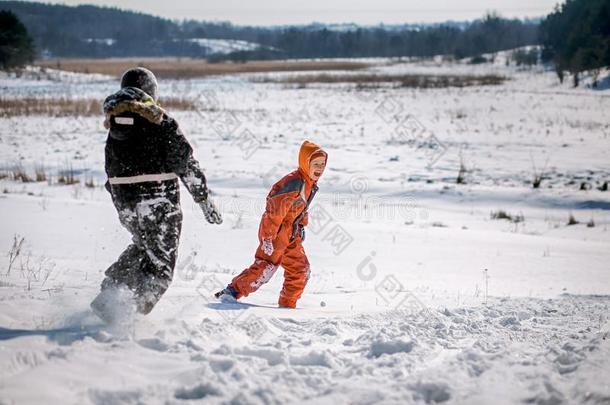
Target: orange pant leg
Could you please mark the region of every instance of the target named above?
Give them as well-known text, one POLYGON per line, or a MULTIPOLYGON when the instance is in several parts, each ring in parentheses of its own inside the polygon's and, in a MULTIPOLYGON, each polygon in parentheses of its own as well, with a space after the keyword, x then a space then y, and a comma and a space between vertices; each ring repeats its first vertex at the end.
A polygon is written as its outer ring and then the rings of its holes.
POLYGON ((255 254, 255 259, 254 263, 232 279, 231 284, 238 293, 237 298, 245 297, 259 288, 264 284, 269 281, 276 271, 281 262, 285 251, 289 243, 289 235, 285 232, 281 232, 273 242, 274 250, 271 256, 265 254, 260 245, 255 254))
POLYGON ((310 266, 303 247, 299 236, 287 247, 281 260, 281 264, 284 269, 284 284, 279 299, 278 304, 284 307, 295 308, 297 301, 301 296, 309 278, 310 266))

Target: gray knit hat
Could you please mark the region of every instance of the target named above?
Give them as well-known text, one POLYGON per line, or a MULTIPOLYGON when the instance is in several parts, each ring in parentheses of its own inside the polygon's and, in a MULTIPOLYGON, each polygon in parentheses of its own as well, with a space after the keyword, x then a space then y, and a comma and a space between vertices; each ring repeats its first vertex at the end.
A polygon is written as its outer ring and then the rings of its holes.
POLYGON ((128 87, 134 87, 140 89, 152 97, 156 101, 158 100, 158 96, 157 92, 158 86, 156 78, 150 70, 142 67, 138 67, 127 70, 123 75, 121 81, 121 88, 128 87))

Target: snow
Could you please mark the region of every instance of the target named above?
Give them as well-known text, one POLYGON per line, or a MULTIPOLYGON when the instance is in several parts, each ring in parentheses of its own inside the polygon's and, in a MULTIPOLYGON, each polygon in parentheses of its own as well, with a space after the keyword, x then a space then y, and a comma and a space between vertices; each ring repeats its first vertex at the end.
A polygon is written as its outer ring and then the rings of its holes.
MULTIPOLYGON (((610 195, 596 188, 609 179, 610 125, 607 120, 610 98, 607 92, 558 84, 552 72, 493 65, 385 61, 371 70, 382 73, 498 73, 511 79, 501 86, 430 90, 382 87, 360 91, 345 85, 310 85, 303 89, 278 84, 249 82, 255 75, 159 82, 160 96, 178 94, 199 100, 201 111, 173 113, 194 148, 225 221, 221 226, 209 225, 184 188, 181 193, 184 223, 177 267, 171 287, 150 315, 137 317, 116 329, 105 325, 88 309, 106 270, 130 241, 103 186, 104 117, 73 118, 25 117, 0 118, 0 167, 9 170, 19 163, 33 175, 34 167, 42 163, 55 182, 24 183, 0 179, 0 249, 8 253, 16 234, 26 237, 22 251, 9 272, 7 255, 0 273, 0 403, 179 403, 185 401, 209 403, 506 403, 610 403, 610 284, 608 234, 610 195), (305 246, 311 265, 311 279, 296 310, 276 308, 283 275, 280 269, 261 289, 238 304, 216 302, 211 295, 252 262, 265 195, 273 182, 296 167, 298 147, 305 137, 322 145, 329 153, 329 164, 312 208, 305 246), (81 183, 69 186, 56 184, 57 174, 72 165, 81 183), (524 219, 520 222, 490 218, 499 209, 524 219), (534 167, 545 174, 540 189, 532 189, 534 167), (466 185, 455 184, 461 161, 466 167, 466 185), (581 223, 567 226, 570 213, 581 223), (95 187, 84 186, 86 178, 94 179, 95 187)), ((3 76, 0 82, 10 95, 105 97, 119 86, 108 78, 57 75, 51 82, 3 76)))
POLYGON ((85 41, 89 43, 93 43, 100 44, 108 46, 112 46, 116 43, 116 39, 112 38, 86 38, 85 41))
POLYGON ((88 74, 64 71, 55 69, 28 66, 18 75, 14 73, 0 72, 0 87, 4 97, 9 98, 32 97, 45 98, 57 97, 76 98, 101 97, 100 103, 108 95, 116 91, 120 86, 112 76, 97 74, 88 74))
POLYGON ((242 40, 220 39, 198 38, 192 38, 187 41, 196 43, 201 46, 207 48, 209 54, 226 54, 239 51, 249 51, 256 50, 262 46, 259 44, 242 40))

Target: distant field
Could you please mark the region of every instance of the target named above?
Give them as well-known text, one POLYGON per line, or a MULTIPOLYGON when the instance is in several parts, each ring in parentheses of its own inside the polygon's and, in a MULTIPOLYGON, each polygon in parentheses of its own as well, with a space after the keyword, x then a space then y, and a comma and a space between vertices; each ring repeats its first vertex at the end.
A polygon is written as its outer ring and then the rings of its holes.
POLYGON ((227 74, 244 73, 333 70, 355 70, 367 68, 371 65, 363 62, 341 61, 253 61, 242 63, 223 62, 219 63, 209 63, 203 59, 175 58, 114 58, 110 59, 58 59, 37 61, 35 65, 43 67, 82 73, 96 73, 120 77, 123 72, 129 68, 136 66, 142 66, 151 69, 160 78, 188 78, 227 74))
POLYGON ((351 83, 363 88, 371 88, 383 83, 393 83, 397 84, 401 87, 416 88, 430 88, 463 87, 475 86, 496 85, 502 84, 508 78, 494 74, 478 75, 420 74, 403 74, 399 75, 383 74, 366 74, 334 75, 323 73, 321 74, 309 74, 297 76, 277 78, 263 78, 256 80, 259 82, 271 82, 292 84, 296 84, 302 86, 309 84, 318 84, 351 83))

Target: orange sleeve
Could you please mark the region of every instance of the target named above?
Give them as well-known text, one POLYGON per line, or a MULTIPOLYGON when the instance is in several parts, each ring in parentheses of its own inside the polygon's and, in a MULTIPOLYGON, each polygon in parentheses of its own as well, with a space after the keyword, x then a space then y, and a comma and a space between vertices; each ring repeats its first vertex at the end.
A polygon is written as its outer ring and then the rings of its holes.
POLYGON ((259 240, 268 239, 274 240, 277 236, 280 227, 294 201, 298 195, 298 193, 286 193, 267 198, 266 207, 265 211, 262 217, 259 229, 259 240))

